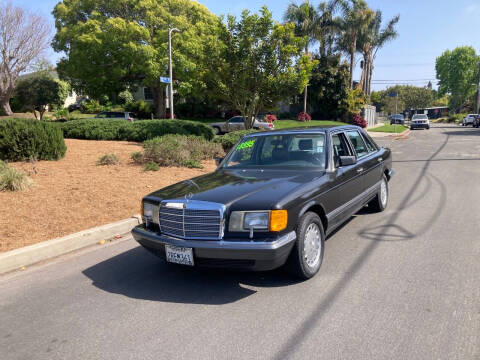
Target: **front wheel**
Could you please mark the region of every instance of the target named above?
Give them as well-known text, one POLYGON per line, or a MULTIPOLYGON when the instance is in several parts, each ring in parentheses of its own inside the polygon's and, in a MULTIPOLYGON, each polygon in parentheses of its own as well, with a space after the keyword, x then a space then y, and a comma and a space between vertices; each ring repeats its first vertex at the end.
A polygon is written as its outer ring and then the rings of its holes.
POLYGON ((386 208, 388 204, 389 194, 388 185, 388 181, 385 175, 383 175, 381 180, 380 187, 376 196, 367 206, 375 212, 383 212, 386 208))
POLYGON ((325 236, 323 226, 320 218, 315 212, 308 212, 300 218, 296 232, 298 237, 288 260, 287 265, 288 269, 295 275, 305 280, 309 279, 318 273, 319 270, 323 261, 325 236))

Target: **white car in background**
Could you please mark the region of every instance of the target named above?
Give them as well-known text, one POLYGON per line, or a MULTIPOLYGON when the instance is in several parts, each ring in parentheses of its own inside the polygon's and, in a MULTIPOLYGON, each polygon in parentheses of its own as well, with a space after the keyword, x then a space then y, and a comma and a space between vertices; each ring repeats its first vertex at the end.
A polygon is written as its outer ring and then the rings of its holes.
POLYGON ((410 128, 411 130, 423 128, 429 130, 430 128, 430 122, 428 116, 424 114, 414 114, 412 118, 410 124, 410 128))
POLYGON ((478 115, 476 114, 469 114, 463 119, 462 123, 462 127, 463 126, 473 125, 475 117, 478 115))

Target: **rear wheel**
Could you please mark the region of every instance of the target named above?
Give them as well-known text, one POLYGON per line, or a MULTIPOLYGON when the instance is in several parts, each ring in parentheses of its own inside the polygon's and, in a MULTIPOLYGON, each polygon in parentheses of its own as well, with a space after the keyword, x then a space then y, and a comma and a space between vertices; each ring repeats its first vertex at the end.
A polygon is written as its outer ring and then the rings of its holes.
POLYGON ((319 270, 323 261, 325 235, 321 220, 317 214, 312 212, 308 212, 301 217, 296 230, 297 235, 297 239, 287 263, 287 268, 295 275, 305 280, 313 277, 319 270))
POLYGON ((385 210, 388 204, 389 193, 388 186, 388 181, 385 175, 383 175, 380 185, 380 187, 376 196, 368 205, 368 207, 373 210, 371 211, 377 212, 381 212, 385 210))
POLYGON ((213 128, 215 135, 219 135, 221 132, 219 127, 213 127, 213 128))

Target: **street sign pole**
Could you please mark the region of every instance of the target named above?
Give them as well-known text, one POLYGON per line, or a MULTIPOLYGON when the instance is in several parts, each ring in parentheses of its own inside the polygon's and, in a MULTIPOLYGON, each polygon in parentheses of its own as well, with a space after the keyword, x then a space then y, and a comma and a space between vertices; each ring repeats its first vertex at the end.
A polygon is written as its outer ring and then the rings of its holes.
POLYGON ((180 30, 176 28, 169 28, 168 33, 168 41, 169 63, 169 93, 170 115, 170 119, 174 119, 174 112, 173 93, 173 80, 172 59, 172 46, 171 42, 172 36, 172 32, 180 32, 180 30))

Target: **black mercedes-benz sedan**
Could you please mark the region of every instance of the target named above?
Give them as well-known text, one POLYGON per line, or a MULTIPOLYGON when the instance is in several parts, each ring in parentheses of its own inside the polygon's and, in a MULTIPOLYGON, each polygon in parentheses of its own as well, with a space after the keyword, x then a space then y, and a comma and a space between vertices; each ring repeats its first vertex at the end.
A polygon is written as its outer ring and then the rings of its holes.
POLYGON ((169 262, 190 266, 220 267, 255 270, 269 270, 285 265, 301 278, 308 279, 318 272, 323 261, 325 237, 366 205, 376 211, 384 211, 388 202, 388 183, 393 173, 391 150, 379 147, 361 128, 354 126, 334 126, 261 132, 246 136, 222 159, 218 159, 219 166, 215 172, 169 186, 144 197, 142 204, 144 223, 132 229, 133 237, 144 247, 169 262))

